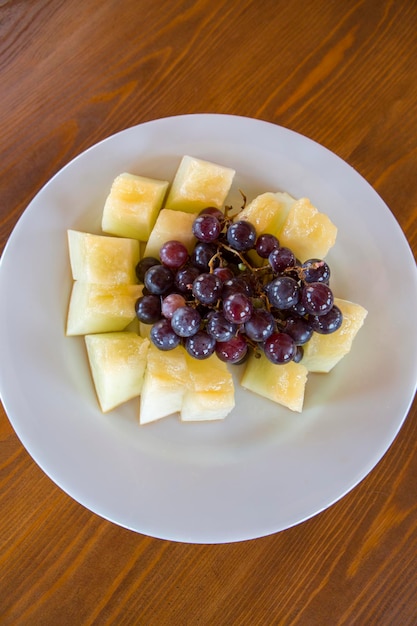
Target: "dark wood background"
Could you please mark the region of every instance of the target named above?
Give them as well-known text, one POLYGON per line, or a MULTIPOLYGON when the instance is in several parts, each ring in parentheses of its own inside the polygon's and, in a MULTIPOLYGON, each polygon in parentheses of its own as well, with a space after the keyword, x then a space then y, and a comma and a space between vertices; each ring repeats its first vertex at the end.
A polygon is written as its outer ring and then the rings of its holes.
MULTIPOLYGON (((74 156, 108 135, 144 121, 183 113, 212 112, 235 114, 263 119, 291 128, 325 145, 358 170, 390 206, 416 254, 417 246, 417 2, 413 0, 262 0, 160 0, 8 0, 0 2, 0 243, 3 248, 19 216, 40 188, 74 156)), ((56 487, 30 459, 0 408, 0 624, 46 626, 92 624, 192 625, 416 625, 417 619, 417 406, 415 401, 403 428, 382 461, 360 485, 334 506, 303 524, 268 538, 228 545, 194 546, 153 539, 119 528, 84 509, 56 487)))

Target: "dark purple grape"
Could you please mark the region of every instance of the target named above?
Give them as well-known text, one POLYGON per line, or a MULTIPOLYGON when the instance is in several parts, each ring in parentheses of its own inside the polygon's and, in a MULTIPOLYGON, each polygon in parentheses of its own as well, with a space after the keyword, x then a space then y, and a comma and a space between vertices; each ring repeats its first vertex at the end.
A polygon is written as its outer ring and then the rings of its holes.
POLYGON ((239 334, 227 341, 223 342, 217 342, 215 351, 219 359, 225 362, 233 364, 240 363, 244 358, 248 350, 248 346, 245 337, 239 334))
POLYGON ((222 282, 220 278, 214 274, 208 273, 202 273, 193 281, 192 293, 197 300, 203 304, 208 305, 212 305, 216 303, 220 297, 222 289, 222 282))
POLYGON ((186 338, 185 343, 185 348, 190 356, 199 360, 205 359, 211 356, 215 352, 216 344, 216 340, 203 330, 201 330, 192 336, 186 338))
POLYGON ((135 309, 137 318, 142 322, 146 324, 153 324, 158 321, 161 317, 161 303, 160 296, 150 294, 150 295, 141 296, 135 303, 135 309))
POLYGON ((283 247, 276 248, 272 250, 268 258, 269 263, 274 272, 281 273, 288 268, 296 266, 296 258, 293 252, 289 248, 282 246, 283 247))
POLYGON ((217 218, 220 222, 221 224, 224 220, 224 214, 221 210, 216 207, 206 207, 200 211, 198 215, 211 215, 217 218))
POLYGON ((223 283, 234 278, 234 274, 232 270, 228 267, 223 267, 219 266, 213 270, 213 273, 220 278, 220 279, 223 283))
POLYGON ((303 286, 301 290, 301 301, 305 308, 307 313, 311 315, 323 315, 329 312, 333 305, 333 295, 331 289, 324 283, 317 282, 313 283, 308 283, 303 286))
POLYGON ((175 293, 171 293, 164 297, 162 301, 161 308, 161 312, 164 317, 171 320, 173 314, 177 308, 187 305, 186 304, 185 298, 180 294, 175 293))
POLYGON ((330 279, 330 269, 328 265, 325 261, 318 259, 309 259, 302 264, 303 274, 303 280, 308 283, 319 282, 323 282, 328 284, 330 279))
POLYGON ((298 345, 296 347, 296 352, 293 358, 293 360, 295 363, 299 363, 302 359, 304 355, 304 350, 302 346, 298 345))
POLYGON ((187 261, 189 256, 187 249, 183 243, 179 241, 175 240, 171 240, 164 243, 161 248, 159 253, 161 261, 163 265, 173 269, 178 269, 184 265, 187 261))
POLYGON ((275 332, 264 342, 264 352, 266 357, 275 364, 283 364, 287 363, 293 359, 296 353, 296 346, 292 338, 287 334, 283 332, 275 332))
POLYGON ((160 260, 153 257, 143 257, 137 264, 135 270, 137 278, 140 283, 144 283, 144 277, 147 270, 151 267, 155 265, 160 265, 160 260))
POLYGON ((150 267, 146 272, 144 278, 144 283, 149 292, 156 295, 162 295, 168 292, 174 284, 174 276, 170 269, 161 264, 150 267))
POLYGON ((253 310, 253 306, 251 301, 248 297, 241 293, 235 293, 223 300, 223 313, 225 318, 232 323, 243 324, 247 322, 251 317, 253 310))
POLYGON ((209 314, 206 326, 206 330, 209 335, 213 337, 217 341, 228 341, 236 334, 237 330, 237 325, 231 322, 227 321, 222 312, 218 311, 214 311, 209 314))
POLYGON ((259 236, 257 240, 256 239, 255 249, 258 255, 262 258, 267 259, 272 251, 273 250, 279 248, 279 242, 277 238, 273 235, 268 233, 266 233, 259 236))
POLYGON ((224 299, 236 293, 242 293, 248 296, 252 296, 253 294, 252 290, 249 284, 242 276, 237 276, 233 278, 224 282, 222 292, 222 298, 224 299))
POLYGON ((171 326, 175 333, 181 337, 189 337, 195 334, 200 328, 201 320, 201 316, 197 310, 189 306, 183 306, 176 309, 171 318, 171 326))
POLYGON ((265 309, 255 309, 253 312, 249 321, 245 323, 244 328, 246 335, 255 342, 263 342, 275 331, 276 327, 275 321, 273 315, 265 309))
POLYGON ((209 214, 204 214, 196 217, 193 223, 192 227, 192 231, 194 235, 199 241, 206 242, 212 242, 216 241, 220 234, 222 228, 220 223, 216 216, 209 214))
POLYGON ((270 304, 274 307, 283 310, 290 309, 299 303, 300 296, 300 287, 297 281, 293 278, 289 276, 279 276, 269 283, 265 288, 270 304))
POLYGON ((254 247, 256 240, 256 231, 254 226, 249 222, 245 220, 239 220, 228 227, 226 235, 228 244, 235 250, 242 252, 243 251, 247 251, 254 247))
POLYGON ((198 242, 195 247, 191 255, 191 260, 192 264, 199 268, 200 270, 205 271, 209 271, 209 263, 214 255, 217 253, 217 246, 212 243, 198 242))
POLYGON ((172 328, 169 320, 163 318, 155 323, 152 327, 150 333, 150 338, 152 342, 155 346, 161 350, 165 351, 172 350, 180 344, 180 337, 176 334, 172 328))
POLYGON ((313 333, 313 329, 310 323, 305 318, 300 316, 294 315, 287 318, 285 322, 285 333, 291 336, 297 346, 302 345, 309 341, 313 333))
POLYGON ((194 281, 200 273, 200 270, 195 266, 187 266, 178 270, 175 276, 175 285, 180 292, 184 293, 191 292, 192 288, 192 285, 194 281))
POLYGON ((343 320, 343 316, 342 312, 338 306, 334 305, 333 306, 328 313, 321 315, 309 315, 309 323, 311 324, 313 331, 314 331, 320 334, 330 334, 336 331, 341 327, 343 320))

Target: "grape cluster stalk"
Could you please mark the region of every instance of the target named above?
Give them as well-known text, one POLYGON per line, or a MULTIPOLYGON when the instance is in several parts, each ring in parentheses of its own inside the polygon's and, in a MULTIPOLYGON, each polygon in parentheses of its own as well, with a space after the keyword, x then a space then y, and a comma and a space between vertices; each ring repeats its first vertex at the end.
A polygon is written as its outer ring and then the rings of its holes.
POLYGON ((228 216, 230 208, 226 207, 225 212, 213 207, 207 207, 198 214, 193 223, 192 230, 197 242, 190 255, 182 241, 170 240, 162 245, 158 257, 144 257, 136 266, 136 276, 144 286, 142 295, 135 304, 136 317, 143 323, 151 325, 150 339, 155 346, 164 351, 183 345, 190 356, 201 360, 215 354, 223 361, 233 364, 243 363, 251 352, 258 356, 263 353, 273 364, 284 364, 291 361, 300 362, 303 357, 303 347, 311 338, 313 333, 328 334, 339 329, 343 320, 341 311, 335 304, 330 284, 330 268, 324 260, 315 258, 301 263, 288 247, 281 246, 276 236, 268 233, 257 236, 254 226, 247 220, 234 220, 228 216), (255 252, 261 264, 255 266, 251 259, 255 252))

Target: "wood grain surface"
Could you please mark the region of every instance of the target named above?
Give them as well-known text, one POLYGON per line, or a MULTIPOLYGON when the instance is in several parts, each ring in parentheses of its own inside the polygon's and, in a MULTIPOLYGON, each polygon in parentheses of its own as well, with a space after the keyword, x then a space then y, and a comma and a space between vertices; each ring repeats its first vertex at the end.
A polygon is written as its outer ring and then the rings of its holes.
MULTIPOLYGON (((404 231, 415 254, 417 250, 417 5, 414 0, 261 0, 105 0, 0 0, 0 237, 1 251, 24 209, 42 186, 72 158, 107 135, 144 121, 183 113, 212 112, 249 116, 280 124, 316 140, 343 158, 369 181, 389 206, 404 231)), ((361 484, 339 502, 312 519, 286 531, 257 540, 226 545, 196 546, 154 539, 125 530, 92 514, 60 490, 34 463, 17 438, 2 407, 0 417, 0 624, 9 626, 124 625, 312 625, 407 626, 417 625, 417 405, 415 401, 402 430, 380 463, 361 484)))

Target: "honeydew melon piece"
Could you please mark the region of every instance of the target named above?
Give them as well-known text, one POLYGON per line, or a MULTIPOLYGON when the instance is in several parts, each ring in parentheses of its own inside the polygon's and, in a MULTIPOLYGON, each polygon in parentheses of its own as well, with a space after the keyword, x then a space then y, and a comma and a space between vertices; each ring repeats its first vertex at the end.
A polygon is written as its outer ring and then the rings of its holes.
POLYGON ((88 283, 107 284, 132 284, 137 283, 135 269, 140 257, 139 242, 134 239, 97 235, 68 229, 67 233, 68 239, 70 263, 73 279, 88 283))
POLYGON ((112 333, 104 333, 85 336, 86 347, 92 376, 98 400, 102 411, 107 412, 127 401, 140 395, 143 383, 144 372, 146 367, 149 340, 139 337, 135 332, 116 332, 112 333))
POLYGON ((301 198, 292 205, 281 229, 278 233, 278 237, 281 245, 290 248, 301 262, 311 258, 324 258, 335 243, 337 235, 337 228, 326 214, 320 212, 317 208, 313 206, 308 198, 301 198))
POLYGON ((196 239, 192 232, 192 225, 195 218, 194 214, 189 213, 177 210, 173 210, 164 208, 160 211, 145 248, 144 257, 152 256, 159 259, 159 253, 160 249, 164 243, 170 240, 174 240, 181 241, 185 246, 190 254, 196 244, 196 239))
POLYGON ((211 206, 222 209, 232 184, 235 173, 235 170, 204 160, 185 155, 182 159, 176 173, 167 197, 165 208, 195 213, 206 207, 211 206))
POLYGON ((231 411, 235 405, 233 380, 226 364, 215 355, 203 360, 197 360, 186 354, 186 360, 189 378, 187 388, 184 395, 181 411, 181 421, 203 421, 224 419, 231 411))
POLYGON ((162 205, 169 185, 168 181, 153 179, 128 173, 122 173, 114 179, 111 189, 104 206, 102 218, 102 227, 103 231, 119 236, 135 238, 146 242, 149 236, 162 205))
POLYGON ((69 304, 66 332, 67 336, 83 335, 97 333, 120 331, 126 328, 135 317, 135 303, 142 293, 143 285, 108 285, 94 284, 74 281, 69 304))
POLYGON ((304 346, 304 353, 302 362, 309 371, 327 373, 351 350, 353 340, 362 326, 367 315, 367 310, 362 306, 343 299, 334 298, 334 304, 340 308, 343 314, 343 321, 341 327, 333 333, 325 335, 314 333, 311 339, 304 346))
POLYGON ((169 351, 161 351, 151 343, 148 350, 147 363, 140 399, 139 424, 145 424, 158 420, 181 410, 188 377, 185 355, 185 351, 181 346, 169 351))
POLYGON ((265 233, 277 235, 281 230, 291 207, 296 200, 292 196, 285 192, 267 192, 257 196, 241 211, 234 218, 235 221, 243 219, 252 223, 256 230, 258 236, 265 233))
POLYGON ((246 389, 286 407, 296 412, 301 412, 303 407, 305 390, 305 386, 307 381, 308 369, 301 363, 296 363, 292 361, 286 364, 280 365, 273 364, 263 353, 257 358, 253 353, 248 360, 242 377, 241 384, 246 389))

